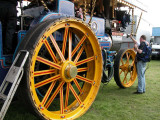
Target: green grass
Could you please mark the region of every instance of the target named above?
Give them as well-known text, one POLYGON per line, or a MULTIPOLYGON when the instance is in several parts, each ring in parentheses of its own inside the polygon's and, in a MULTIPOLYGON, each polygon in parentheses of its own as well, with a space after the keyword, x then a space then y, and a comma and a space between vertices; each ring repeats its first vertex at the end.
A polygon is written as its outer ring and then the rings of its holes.
MULTIPOLYGON (((146 72, 146 94, 142 94, 138 95, 132 93, 136 91, 137 85, 137 79, 135 83, 132 87, 125 89, 120 89, 116 84, 113 79, 110 82, 106 87, 102 84, 96 99, 89 110, 81 117, 76 120, 160 120, 160 68, 160 61, 151 61, 149 64, 149 68, 146 72)), ((38 119, 26 110, 21 103, 17 102, 17 103, 12 104, 9 109, 4 120, 38 120, 38 119)))

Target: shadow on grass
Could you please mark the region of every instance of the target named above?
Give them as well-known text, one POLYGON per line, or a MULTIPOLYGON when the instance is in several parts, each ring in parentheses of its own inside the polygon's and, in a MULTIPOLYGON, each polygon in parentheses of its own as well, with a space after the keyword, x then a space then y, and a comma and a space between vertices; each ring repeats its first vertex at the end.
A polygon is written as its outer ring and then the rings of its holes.
POLYGON ((126 97, 133 95, 132 93, 135 92, 137 87, 135 85, 130 87, 131 88, 122 88, 118 87, 116 83, 115 83, 113 79, 111 80, 113 81, 109 81, 111 82, 107 85, 101 84, 101 86, 99 92, 100 93, 106 95, 113 95, 117 96, 115 95, 128 96, 126 97))
POLYGON ((40 120, 37 118, 30 112, 28 110, 25 106, 24 103, 20 102, 22 101, 17 100, 13 102, 12 102, 5 116, 4 120, 40 120))

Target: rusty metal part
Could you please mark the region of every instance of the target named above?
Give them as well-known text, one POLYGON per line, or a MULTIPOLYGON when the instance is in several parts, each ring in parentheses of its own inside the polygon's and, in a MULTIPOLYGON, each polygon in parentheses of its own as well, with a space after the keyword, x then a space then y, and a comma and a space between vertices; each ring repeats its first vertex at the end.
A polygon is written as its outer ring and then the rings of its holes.
POLYGON ((84 4, 83 13, 83 21, 86 21, 86 12, 87 2, 88 1, 84 0, 84 4))
POLYGON ((92 5, 92 9, 90 19, 88 24, 90 25, 90 23, 91 23, 94 12, 95 7, 96 3, 96 0, 93 0, 92 5))
POLYGON ((138 22, 138 23, 135 34, 136 36, 139 26, 142 16, 143 12, 142 11, 138 22))
POLYGON ((134 34, 133 27, 134 23, 135 25, 134 16, 134 9, 132 9, 132 21, 131 32, 132 36, 134 34))
POLYGON ((45 10, 49 11, 48 7, 47 6, 43 0, 40 0, 45 9, 45 10))

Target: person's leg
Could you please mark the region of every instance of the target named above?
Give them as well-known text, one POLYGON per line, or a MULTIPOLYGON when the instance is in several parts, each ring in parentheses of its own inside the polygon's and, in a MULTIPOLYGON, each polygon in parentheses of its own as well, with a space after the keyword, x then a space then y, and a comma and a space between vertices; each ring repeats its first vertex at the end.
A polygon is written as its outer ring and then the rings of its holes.
POLYGON ((6 40, 4 42, 4 47, 5 45, 4 51, 5 49, 6 54, 12 54, 13 53, 12 49, 13 39, 14 34, 16 29, 17 15, 16 7, 12 6, 14 7, 9 8, 8 11, 7 21, 6 34, 6 40))
POLYGON ((145 93, 145 75, 144 73, 143 82, 143 93, 145 93))
POLYGON ((5 7, 4 6, 0 6, 0 19, 2 26, 2 40, 3 46, 2 44, 3 51, 5 47, 4 43, 6 38, 6 31, 7 23, 7 19, 6 21, 7 17, 6 18, 7 14, 6 16, 7 12, 7 11, 5 7))
POLYGON ((145 75, 146 63, 143 62, 142 65, 142 70, 143 74, 142 79, 143 77, 142 81, 143 79, 143 92, 145 92, 145 75))
POLYGON ((143 74, 142 67, 142 61, 138 61, 137 63, 137 67, 138 81, 138 92, 142 93, 143 91, 143 80, 142 82, 143 77, 142 79, 143 74))

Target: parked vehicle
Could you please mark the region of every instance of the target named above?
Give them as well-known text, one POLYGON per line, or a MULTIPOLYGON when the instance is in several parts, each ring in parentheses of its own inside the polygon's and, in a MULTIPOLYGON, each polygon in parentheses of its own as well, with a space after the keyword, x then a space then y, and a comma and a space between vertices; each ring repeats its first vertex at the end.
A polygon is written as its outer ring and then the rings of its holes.
POLYGON ((151 42, 152 48, 152 59, 156 58, 160 58, 160 27, 153 27, 152 30, 152 36, 153 38, 151 42))
MULTIPOLYGON (((124 49, 120 50, 120 46, 119 42, 124 34, 124 30, 130 20, 130 14, 126 14, 126 12, 121 12, 118 10, 116 14, 119 15, 118 21, 115 14, 117 7, 126 6, 131 10, 133 15, 136 6, 124 0, 105 0, 104 4, 100 4, 102 1, 90 0, 84 2, 77 0, 78 6, 83 9, 83 16, 76 16, 74 3, 67 0, 47 0, 45 1, 41 0, 41 3, 33 0, 28 6, 21 8, 23 14, 19 16, 17 35, 17 41, 18 43, 14 55, 3 55, 2 32, 0 27, 0 73, 0 82, 2 82, 10 66, 6 65, 6 59, 13 56, 14 59, 19 50, 25 50, 29 52, 29 58, 25 64, 24 73, 21 83, 19 92, 26 104, 39 118, 44 120, 75 119, 84 114, 89 108, 94 101, 99 89, 101 82, 106 83, 110 81, 114 73, 114 78, 118 86, 122 88, 126 88, 132 86, 136 79, 137 75, 135 63, 135 56, 136 54, 133 49, 124 49), (98 9, 100 5, 104 5, 104 9, 102 12, 98 9), (124 21, 124 16, 127 16, 128 21, 124 21), (112 3, 112 7, 111 5, 107 3, 112 3)), ((143 9, 139 8, 143 11, 143 9)))

